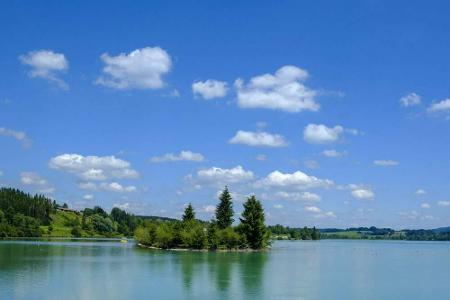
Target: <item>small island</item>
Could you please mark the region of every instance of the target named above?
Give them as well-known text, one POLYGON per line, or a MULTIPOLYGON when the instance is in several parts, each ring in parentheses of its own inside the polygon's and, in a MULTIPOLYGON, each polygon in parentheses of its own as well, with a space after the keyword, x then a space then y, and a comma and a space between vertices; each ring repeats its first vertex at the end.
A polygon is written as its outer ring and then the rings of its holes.
POLYGON ((247 198, 246 202, 243 204, 244 208, 241 218, 239 218, 240 223, 236 226, 232 226, 234 221, 234 212, 231 194, 226 186, 220 195, 218 204, 215 213, 215 218, 209 222, 204 222, 200 221, 195 218, 195 211, 191 203, 186 207, 181 222, 146 222, 137 228, 135 233, 135 237, 139 244, 144 247, 164 249, 181 249, 243 251, 260 250, 267 248, 269 245, 270 234, 265 225, 265 219, 264 210, 260 201, 253 195, 247 198))

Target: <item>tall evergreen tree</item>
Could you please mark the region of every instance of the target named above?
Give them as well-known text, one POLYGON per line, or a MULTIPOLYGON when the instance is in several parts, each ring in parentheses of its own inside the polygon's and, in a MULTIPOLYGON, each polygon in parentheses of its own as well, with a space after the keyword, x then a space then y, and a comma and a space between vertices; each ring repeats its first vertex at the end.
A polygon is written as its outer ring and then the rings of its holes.
POLYGON ((232 198, 227 186, 226 186, 219 197, 219 203, 216 208, 216 220, 218 228, 223 229, 227 227, 231 226, 234 221, 233 217, 234 213, 233 208, 232 198))
POLYGON ((195 212, 191 203, 189 203, 189 204, 185 209, 184 213, 182 217, 183 222, 185 222, 190 221, 195 219, 195 212))
POLYGON ((254 249, 259 249, 263 248, 267 245, 268 235, 266 234, 265 219, 264 211, 261 203, 257 200, 255 196, 250 196, 244 204, 244 210, 240 219, 241 223, 241 229, 247 240, 249 246, 254 249))

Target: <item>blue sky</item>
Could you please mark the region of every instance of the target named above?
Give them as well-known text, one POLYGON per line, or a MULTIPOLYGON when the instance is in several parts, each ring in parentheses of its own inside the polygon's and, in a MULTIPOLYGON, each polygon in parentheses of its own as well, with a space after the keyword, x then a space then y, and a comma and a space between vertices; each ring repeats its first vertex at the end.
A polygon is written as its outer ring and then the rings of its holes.
POLYGON ((372 225, 399 228, 429 228, 450 225, 450 139, 450 87, 448 83, 450 72, 450 21, 447 15, 450 5, 444 1, 345 1, 278 1, 212 2, 200 1, 128 2, 124 1, 63 3, 59 2, 3 1, 0 5, 0 184, 44 194, 77 208, 96 205, 108 208, 118 206, 134 213, 179 217, 186 203, 192 202, 200 219, 210 219, 220 189, 227 184, 234 194, 236 211, 240 213, 244 197, 254 193, 264 204, 268 223, 295 226, 343 227, 372 225))

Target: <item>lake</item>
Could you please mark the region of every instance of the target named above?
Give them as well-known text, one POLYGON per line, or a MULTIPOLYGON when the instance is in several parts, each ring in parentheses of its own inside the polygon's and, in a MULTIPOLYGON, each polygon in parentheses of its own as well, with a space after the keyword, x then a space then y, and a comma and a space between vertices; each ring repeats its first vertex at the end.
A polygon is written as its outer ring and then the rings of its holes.
POLYGON ((114 241, 0 241, 0 299, 221 299, 410 299, 450 299, 450 242, 364 241, 332 240, 312 241, 283 241, 275 242, 271 251, 258 253, 230 253, 178 252, 138 249, 132 242, 125 244, 114 241))

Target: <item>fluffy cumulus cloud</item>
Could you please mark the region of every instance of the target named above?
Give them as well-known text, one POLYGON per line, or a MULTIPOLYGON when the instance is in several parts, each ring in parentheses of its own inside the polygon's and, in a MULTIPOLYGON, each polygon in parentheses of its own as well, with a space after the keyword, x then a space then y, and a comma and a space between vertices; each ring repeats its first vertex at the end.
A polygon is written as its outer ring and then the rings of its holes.
POLYGON ((105 65, 103 69, 104 75, 99 77, 95 83, 117 89, 158 89, 163 87, 164 83, 162 77, 171 70, 172 62, 170 55, 165 50, 158 47, 147 47, 145 48, 137 49, 129 53, 122 53, 116 56, 111 56, 107 53, 101 54, 101 59, 105 65))
POLYGON ((421 97, 417 94, 413 92, 404 96, 399 100, 402 106, 406 107, 419 105, 421 102, 421 97))
POLYGON ((0 136, 10 137, 18 141, 22 144, 23 147, 29 147, 31 144, 31 139, 27 136, 25 132, 19 131, 14 130, 3 127, 0 127, 0 136))
POLYGON ((316 202, 320 201, 321 197, 318 195, 314 193, 308 192, 295 192, 277 191, 274 196, 275 198, 280 199, 297 202, 299 201, 312 202, 316 202))
POLYGON ((124 186, 119 183, 115 182, 110 182, 112 183, 102 183, 100 184, 100 188, 106 191, 115 192, 120 192, 118 193, 127 192, 134 192, 137 190, 135 186, 124 186))
POLYGON ((328 150, 324 150, 322 153, 323 156, 330 158, 336 158, 341 157, 347 154, 347 152, 345 151, 340 151, 342 152, 332 149, 328 150))
POLYGON ((206 100, 208 100, 216 98, 221 98, 225 96, 226 96, 228 89, 227 84, 226 82, 209 79, 205 81, 197 81, 192 84, 192 91, 194 95, 197 95, 201 97, 206 100))
POLYGON ((371 200, 373 199, 375 195, 373 191, 367 188, 358 187, 358 188, 353 189, 351 192, 351 194, 354 198, 362 200, 371 200))
POLYGON ((450 98, 431 104, 428 108, 427 111, 431 113, 450 113, 450 98))
POLYGON ((236 79, 235 84, 237 92, 237 97, 238 105, 243 108, 262 108, 278 110, 294 113, 305 110, 318 111, 320 107, 315 100, 317 92, 305 86, 304 82, 308 77, 308 72, 295 66, 287 66, 279 68, 274 74, 264 74, 251 78, 249 82, 245 83, 242 79, 236 79))
POLYGON ((55 189, 49 185, 48 181, 37 173, 35 172, 21 172, 20 176, 21 182, 22 184, 27 185, 33 186, 37 188, 37 192, 45 194, 49 194, 53 193, 55 189))
POLYGON ((399 165, 399 162, 394 160, 376 160, 372 163, 374 163, 374 165, 384 167, 390 167, 399 165))
POLYGON ((438 205, 444 207, 450 207, 450 201, 438 201, 438 205))
POLYGON ((150 159, 150 161, 155 163, 166 162, 190 161, 195 162, 200 162, 204 161, 204 157, 202 154, 193 152, 191 151, 186 151, 182 150, 179 154, 169 153, 167 153, 161 156, 155 156, 150 159))
POLYGON ((308 124, 305 128, 303 132, 303 139, 307 142, 313 144, 321 144, 332 143, 338 141, 341 136, 344 132, 344 128, 339 125, 332 127, 328 127, 324 125, 320 124, 321 125, 315 124, 308 124))
POLYGON ((38 173, 32 172, 21 172, 21 180, 22 184, 29 185, 33 185, 44 186, 48 184, 47 180, 41 177, 38 173))
POLYGON ((283 147, 288 145, 283 136, 278 134, 273 134, 265 132, 255 132, 245 131, 239 130, 234 137, 229 140, 229 143, 236 144, 242 144, 250 146, 276 147, 283 147))
POLYGON ((315 206, 306 206, 305 209, 306 211, 316 213, 320 213, 321 211, 321 209, 319 207, 315 206))
POLYGON ((320 188, 325 188, 333 186, 334 182, 330 180, 326 179, 320 179, 314 176, 308 175, 300 171, 297 171, 293 173, 283 173, 277 170, 270 173, 264 178, 255 183, 255 187, 266 187, 287 188, 305 190, 303 189, 320 188))
POLYGON ((83 197, 84 200, 90 200, 94 199, 94 196, 91 194, 85 194, 83 197))
POLYGON ((427 209, 431 208, 431 205, 430 204, 425 202, 426 203, 421 203, 421 208, 427 209))
POLYGON ((54 83, 63 89, 68 89, 68 85, 59 77, 61 73, 68 71, 69 65, 67 58, 61 53, 57 53, 50 50, 39 50, 37 51, 32 51, 20 56, 19 59, 23 64, 28 66, 32 69, 28 73, 30 77, 35 78, 42 78, 54 83))
POLYGON ((215 213, 216 207, 213 205, 205 205, 207 206, 203 206, 201 211, 207 213, 215 213))
POLYGON ((68 172, 74 174, 83 180, 90 181, 92 180, 99 181, 107 180, 109 178, 136 178, 139 176, 138 172, 131 168, 130 167, 130 163, 124 160, 117 158, 114 156, 85 156, 78 154, 64 154, 57 156, 50 159, 49 166, 54 169, 68 172))
POLYGON ((418 196, 426 195, 427 194, 426 190, 422 189, 417 189, 419 190, 416 190, 415 194, 418 196))
POLYGON ((247 181, 252 180, 254 176, 253 172, 245 170, 242 166, 236 166, 236 167, 228 169, 221 168, 217 167, 213 167, 208 169, 204 169, 197 171, 197 179, 201 182, 212 183, 216 183, 221 185, 229 183, 235 183, 247 181))

